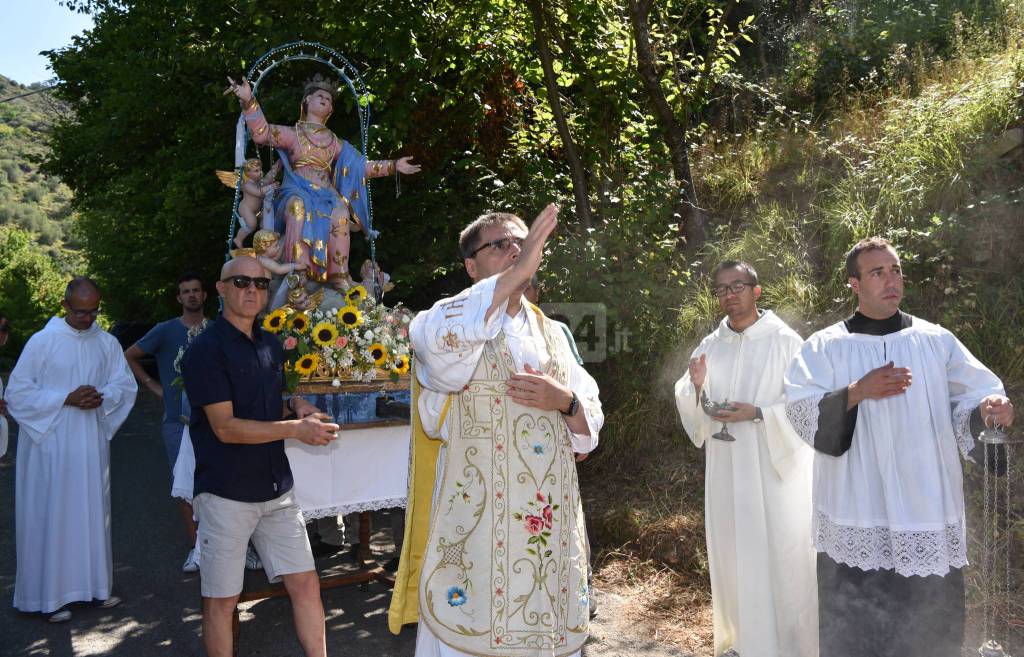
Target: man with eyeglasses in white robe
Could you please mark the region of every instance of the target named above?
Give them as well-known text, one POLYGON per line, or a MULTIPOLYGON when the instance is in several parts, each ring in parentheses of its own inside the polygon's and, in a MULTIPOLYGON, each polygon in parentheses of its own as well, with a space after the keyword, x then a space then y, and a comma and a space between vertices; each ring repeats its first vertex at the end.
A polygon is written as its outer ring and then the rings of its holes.
POLYGON ((21 611, 46 613, 52 623, 70 621, 69 603, 97 601, 105 609, 121 602, 113 593, 110 488, 110 440, 125 420, 135 403, 137 386, 117 340, 97 325, 101 295, 97 284, 84 276, 69 281, 63 302, 65 317, 52 317, 43 330, 30 337, 12 373, 6 396, 9 412, 19 425, 15 494, 17 561, 14 606, 21 611))
POLYGON ((537 657, 578 655, 589 633, 589 596, 586 541, 574 457, 594 450, 603 419, 596 382, 576 361, 562 331, 522 296, 541 261, 544 245, 557 223, 557 206, 548 205, 528 230, 520 218, 503 212, 483 215, 461 232, 459 246, 473 286, 416 316, 409 331, 416 354, 416 375, 422 387, 416 407, 426 435, 442 441, 428 538, 419 579, 417 657, 508 656, 537 657))
POLYGON ((784 372, 803 340, 773 312, 756 307, 762 291, 754 267, 742 261, 723 261, 712 272, 713 290, 725 315, 716 330, 704 338, 693 354, 687 371, 675 386, 677 406, 683 424, 693 444, 706 449, 705 518, 713 610, 714 654, 747 657, 818 657, 817 608, 814 554, 810 538, 810 498, 813 452, 796 434, 785 415, 784 372), (727 401, 729 410, 721 410, 713 417, 704 412, 703 403, 727 401), (723 428, 734 440, 721 440, 723 428))

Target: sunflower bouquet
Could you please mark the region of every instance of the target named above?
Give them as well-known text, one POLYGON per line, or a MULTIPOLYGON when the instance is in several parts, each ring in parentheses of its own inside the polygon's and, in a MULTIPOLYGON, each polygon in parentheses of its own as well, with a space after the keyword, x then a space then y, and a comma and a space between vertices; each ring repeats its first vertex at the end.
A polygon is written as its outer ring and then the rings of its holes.
POLYGON ((400 305, 390 308, 372 302, 362 284, 349 289, 345 296, 346 305, 335 309, 300 311, 285 307, 276 309, 264 317, 262 327, 279 338, 285 351, 285 372, 288 389, 293 392, 300 381, 328 381, 339 388, 342 381, 370 382, 378 378, 387 377, 394 381, 410 370, 410 345, 408 333, 412 312, 400 305))

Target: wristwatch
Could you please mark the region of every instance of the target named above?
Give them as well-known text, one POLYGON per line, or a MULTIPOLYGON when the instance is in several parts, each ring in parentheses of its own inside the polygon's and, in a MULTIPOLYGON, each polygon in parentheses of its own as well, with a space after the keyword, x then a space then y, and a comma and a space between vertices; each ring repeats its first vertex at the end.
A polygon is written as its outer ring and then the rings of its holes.
POLYGON ((572 417, 576 415, 579 409, 579 401, 577 396, 575 392, 572 392, 572 399, 567 409, 561 412, 564 416, 572 417))
POLYGON ((755 416, 752 421, 756 424, 759 424, 763 422, 763 415, 762 411, 760 407, 755 407, 755 416))

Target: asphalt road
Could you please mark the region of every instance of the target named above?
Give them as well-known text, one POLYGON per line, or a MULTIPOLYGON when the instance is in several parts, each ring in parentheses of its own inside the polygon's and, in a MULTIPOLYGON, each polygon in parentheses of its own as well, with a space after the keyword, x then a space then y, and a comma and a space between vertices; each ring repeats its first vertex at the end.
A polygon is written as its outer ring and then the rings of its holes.
MULTIPOLYGON (((201 657, 199 576, 180 572, 188 548, 177 518, 176 501, 169 496, 170 476, 159 428, 161 405, 152 395, 141 395, 127 422, 112 442, 111 466, 114 593, 124 599, 124 604, 109 611, 86 605, 72 605, 73 620, 59 625, 49 624, 41 614, 22 614, 11 606, 15 576, 14 487, 16 439, 12 439, 8 454, 0 462, 0 612, 0 655, 43 657, 102 655, 130 657, 201 657)), ((397 638, 387 630, 386 614, 391 592, 379 583, 372 583, 364 593, 356 585, 323 591, 327 622, 328 652, 333 656, 412 657, 416 630, 410 625, 397 638)), ((286 597, 242 604, 239 654, 279 657, 302 655, 293 631, 290 605, 286 597)), ((384 561, 391 557, 390 530, 374 532, 375 555, 384 561)), ((344 555, 317 561, 318 568, 343 567, 344 555)), ((261 572, 248 575, 247 587, 266 581, 261 572)), ((391 523, 378 516, 376 526, 387 528, 391 523)))
MULTIPOLYGON (((15 569, 14 496, 16 429, 13 425, 9 453, 0 460, 0 651, 0 656, 61 657, 104 655, 115 657, 202 657, 199 576, 180 572, 188 548, 177 515, 176 501, 170 497, 170 475, 159 429, 162 404, 150 395, 142 395, 111 446, 112 528, 115 594, 123 598, 123 605, 106 611, 86 604, 72 605, 72 621, 54 626, 40 614, 22 614, 12 607, 15 569)), ((406 626, 398 637, 388 632, 386 619, 391 590, 372 582, 364 592, 356 585, 326 590, 322 593, 327 619, 328 653, 334 657, 414 657, 415 626, 406 626)), ((290 605, 286 597, 241 604, 239 656, 302 657, 293 629, 290 605)), ((630 602, 597 592, 602 611, 592 626, 592 635, 584 651, 585 657, 664 657, 681 654, 635 634, 616 611, 630 602)), ((389 520, 378 512, 374 518, 375 529, 371 543, 375 558, 383 562, 393 557, 389 520)), ((350 568, 343 554, 316 560, 319 571, 350 568)), ((247 574, 246 587, 258 587, 267 581, 261 572, 247 574)))

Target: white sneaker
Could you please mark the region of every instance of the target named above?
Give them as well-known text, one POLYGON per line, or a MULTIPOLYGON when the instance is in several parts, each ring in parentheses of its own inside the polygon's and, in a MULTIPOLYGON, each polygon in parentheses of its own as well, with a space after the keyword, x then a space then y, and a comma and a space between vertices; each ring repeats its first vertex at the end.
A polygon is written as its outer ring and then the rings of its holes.
POLYGON ((105 600, 99 603, 99 607, 103 609, 108 609, 113 608, 118 606, 122 603, 122 599, 120 597, 111 595, 105 600))
POLYGON ((251 570, 262 570, 263 566, 260 558, 253 545, 250 543, 247 548, 245 568, 251 570))
POLYGON ((65 608, 64 608, 48 616, 47 620, 51 623, 62 623, 66 622, 70 620, 72 616, 71 611, 65 608))
POLYGON ((199 562, 199 557, 197 548, 193 547, 188 554, 186 559, 182 567, 182 571, 185 573, 197 573, 200 567, 199 562))

